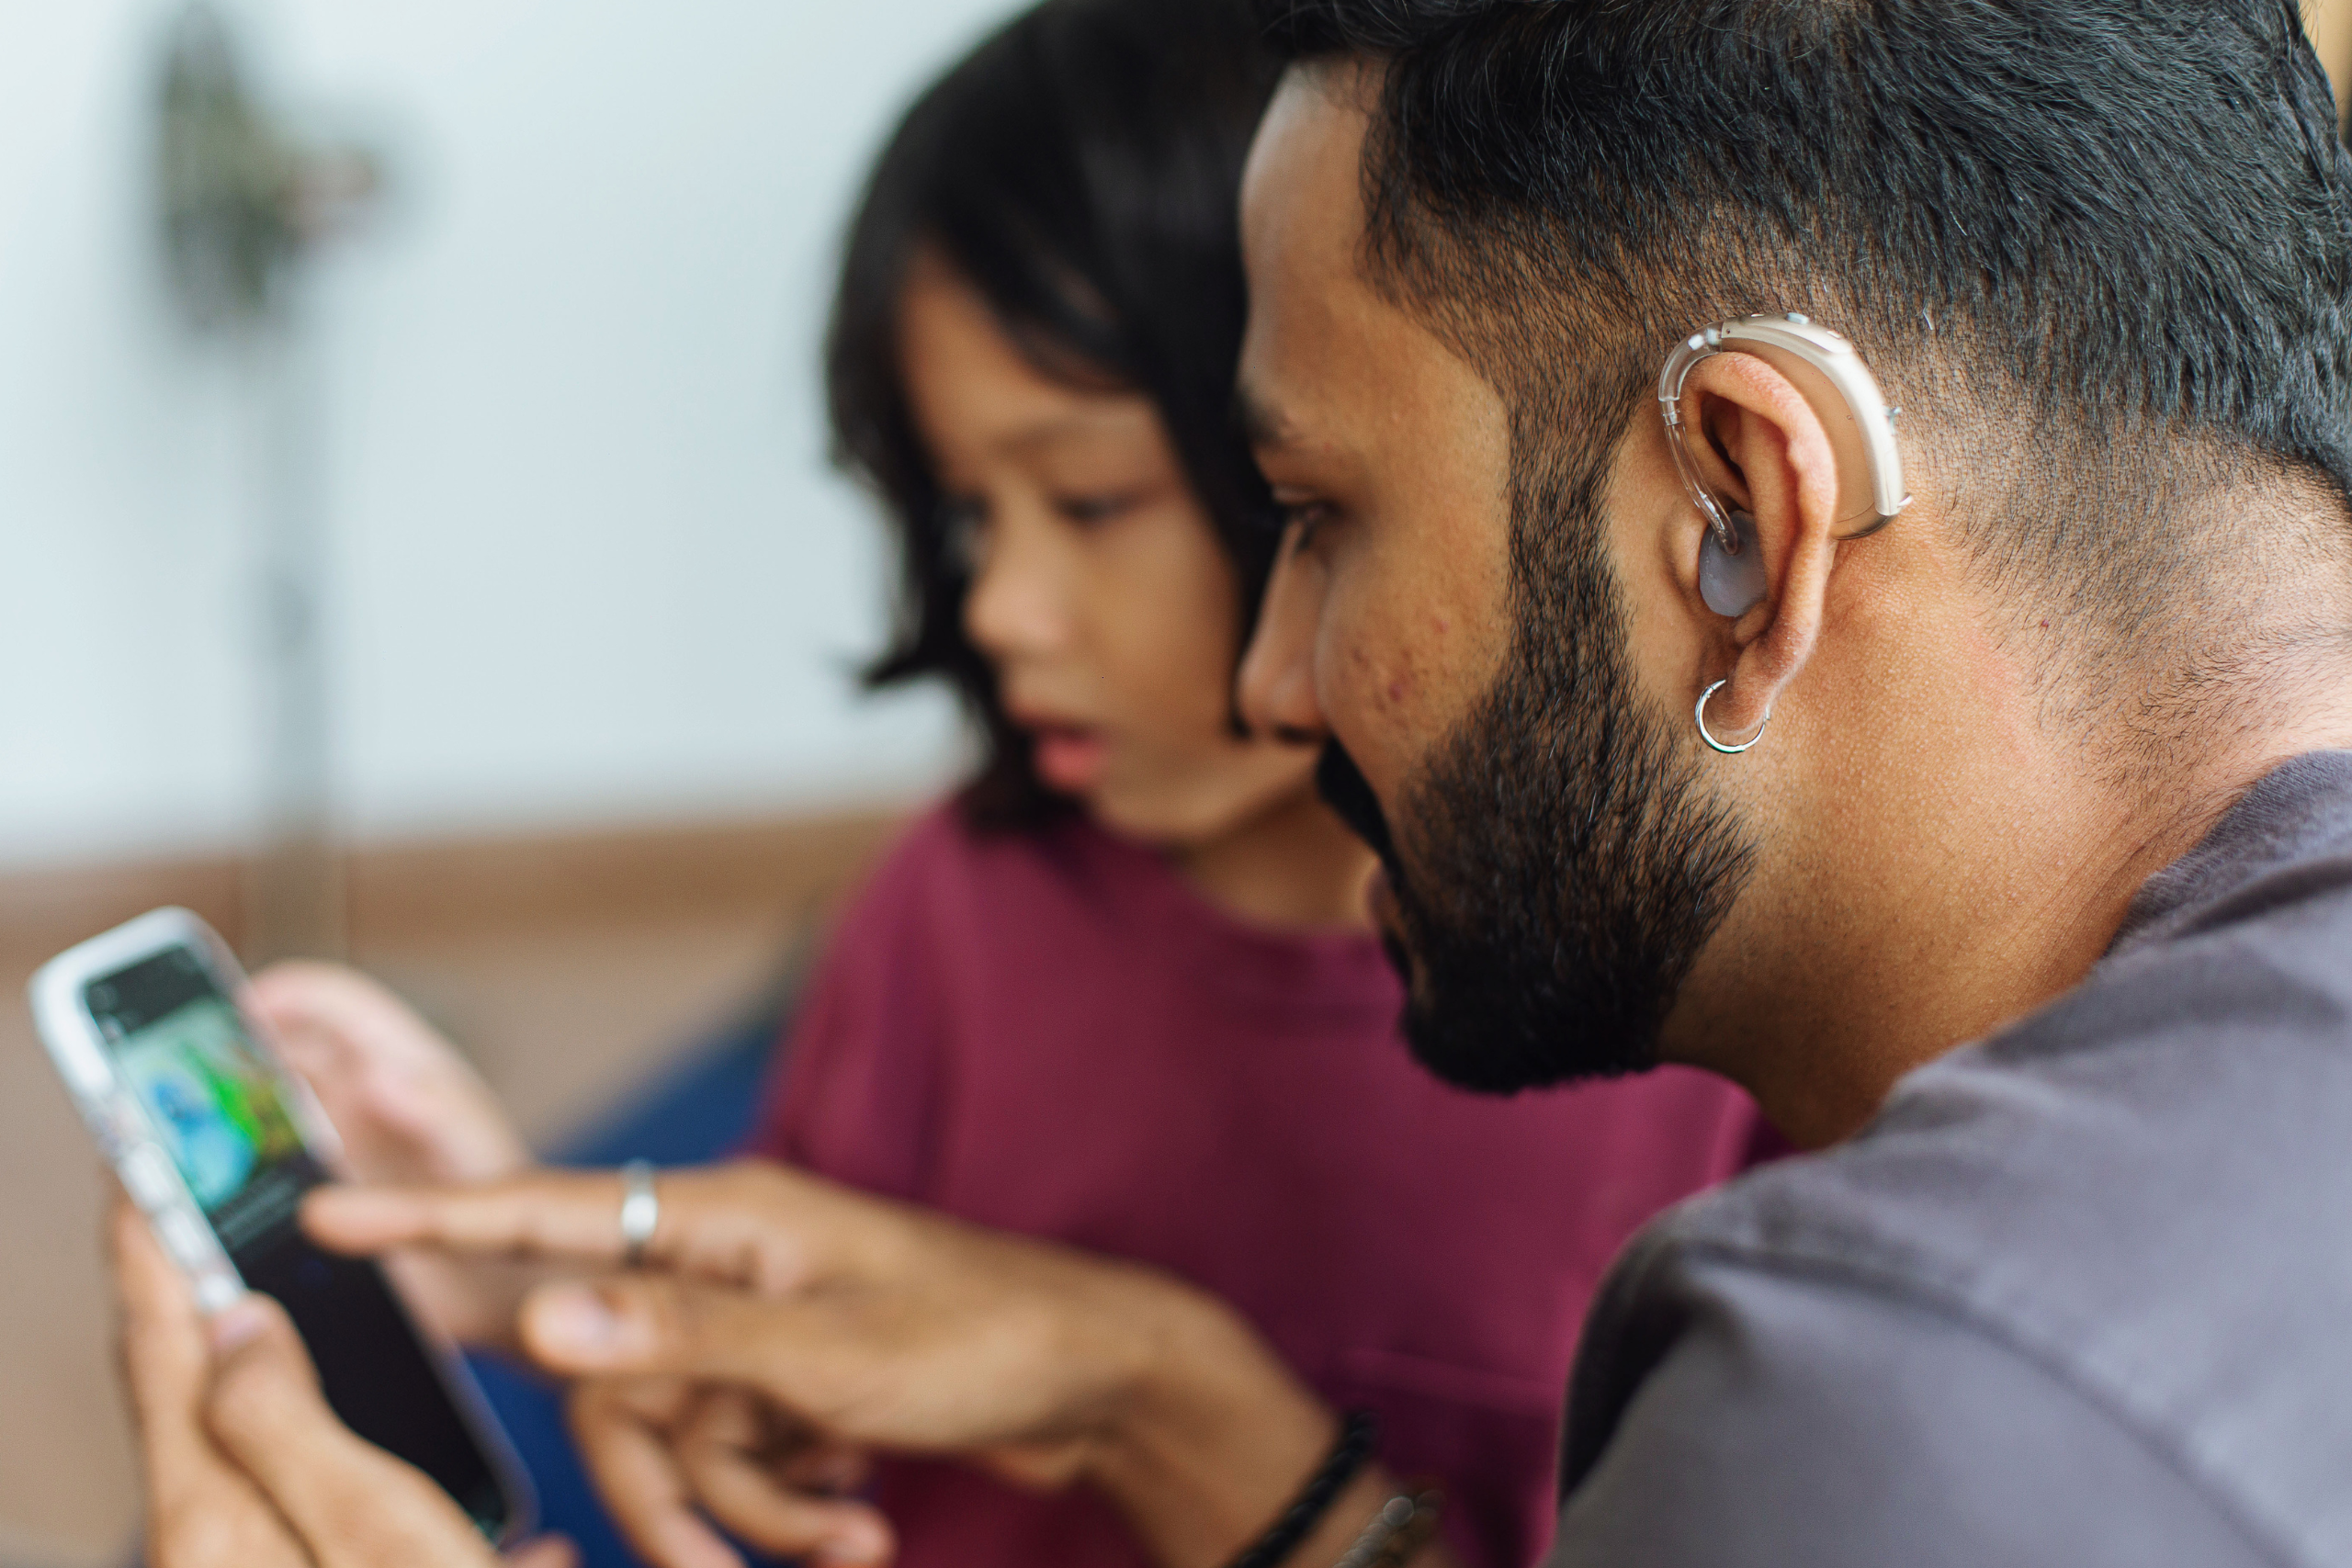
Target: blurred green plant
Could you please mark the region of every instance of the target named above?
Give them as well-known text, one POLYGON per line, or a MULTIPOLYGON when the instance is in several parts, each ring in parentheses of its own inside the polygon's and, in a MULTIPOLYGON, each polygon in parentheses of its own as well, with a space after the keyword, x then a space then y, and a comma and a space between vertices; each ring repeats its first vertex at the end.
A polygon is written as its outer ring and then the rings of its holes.
POLYGON ((254 326, 280 314, 286 267, 309 247, 348 223, 376 195, 382 180, 379 162, 370 151, 355 145, 308 142, 288 129, 254 90, 226 19, 211 6, 198 0, 183 9, 171 27, 161 86, 157 159, 164 248, 172 293, 189 325, 205 332, 254 326))

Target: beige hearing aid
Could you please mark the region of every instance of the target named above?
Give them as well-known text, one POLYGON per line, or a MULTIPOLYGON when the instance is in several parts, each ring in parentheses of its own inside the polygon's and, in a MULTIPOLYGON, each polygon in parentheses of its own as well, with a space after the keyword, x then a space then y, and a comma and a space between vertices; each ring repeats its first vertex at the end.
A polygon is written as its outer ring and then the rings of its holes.
POLYGON ((1702 596, 1713 611, 1735 617, 1762 600, 1767 585, 1751 516, 1730 510, 1703 481, 1680 412, 1683 387, 1690 368, 1701 360, 1724 351, 1754 354, 1777 368, 1798 389, 1829 434, 1838 466, 1838 490, 1834 518, 1840 540, 1862 537, 1891 521, 1908 502, 1893 424, 1898 411, 1887 405, 1876 381, 1849 341, 1800 314, 1742 317, 1695 333, 1676 347, 1663 368, 1657 391, 1671 453, 1686 488, 1709 525, 1699 567, 1702 596))

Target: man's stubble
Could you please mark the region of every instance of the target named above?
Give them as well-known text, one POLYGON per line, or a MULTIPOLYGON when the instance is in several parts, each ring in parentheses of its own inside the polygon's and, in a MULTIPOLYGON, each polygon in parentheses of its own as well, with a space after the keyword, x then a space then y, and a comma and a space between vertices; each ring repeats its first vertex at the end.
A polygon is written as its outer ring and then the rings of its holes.
POLYGON ((1659 1034, 1679 987, 1747 879, 1756 851, 1731 811, 1703 786, 1694 740, 1642 701, 1632 679, 1626 616, 1602 553, 1601 504, 1608 467, 1606 450, 1515 464, 1512 489, 1514 635, 1500 677, 1406 787, 1398 813, 1408 830, 1400 845, 1369 785, 1335 740, 1317 775, 1324 797, 1378 853, 1394 899, 1396 926, 1383 934, 1409 993, 1402 1024, 1416 1058, 1442 1079, 1476 1091, 1506 1094, 1542 1085, 1644 1070, 1657 1065, 1659 1034))

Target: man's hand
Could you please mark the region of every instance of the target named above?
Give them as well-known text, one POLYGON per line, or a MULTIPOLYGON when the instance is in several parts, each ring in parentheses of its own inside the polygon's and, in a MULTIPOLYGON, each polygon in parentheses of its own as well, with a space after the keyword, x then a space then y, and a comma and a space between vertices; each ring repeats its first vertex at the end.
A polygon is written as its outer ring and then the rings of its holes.
MULTIPOLYGON (((342 1138, 349 1176, 364 1183, 460 1184, 501 1179, 530 1168, 532 1155, 495 1096, 458 1050, 390 991, 356 970, 326 963, 293 962, 274 965, 253 980, 252 999, 287 1060, 309 1083, 342 1138)), ((511 1346, 514 1311, 537 1275, 474 1260, 413 1257, 389 1260, 406 1297, 429 1325, 445 1335, 472 1344, 511 1346)))
MULTIPOLYGON (((809 1463, 841 1463, 842 1449, 959 1456, 1034 1486, 1090 1480, 1123 1506, 1154 1555, 1181 1568, 1223 1561, 1278 1514, 1332 1440, 1333 1418, 1234 1314, 1195 1290, 1147 1269, 975 1227, 763 1164, 664 1175, 647 1271, 538 1290, 522 1313, 523 1345, 545 1367, 592 1382, 577 1398, 575 1421, 608 1501, 639 1549, 669 1568, 719 1568, 735 1561, 695 1513, 699 1508, 773 1550, 829 1546, 843 1560, 869 1559, 871 1514, 792 1484, 809 1463)), ((462 1254, 614 1267, 621 1261, 620 1180, 609 1175, 538 1174, 454 1193, 348 1188, 314 1194, 305 1222, 320 1242, 349 1252, 431 1246, 462 1254)))
POLYGON ((648 1561, 666 1568, 731 1568, 741 1561, 703 1516, 765 1553, 842 1565, 888 1562, 895 1552, 895 1535, 873 1506, 843 1495, 865 1480, 869 1468, 862 1453, 828 1442, 748 1388, 671 1377, 649 1377, 586 1382, 573 1394, 570 1416, 584 1458, 621 1529, 648 1561))
MULTIPOLYGON (((152 1568, 495 1568, 501 1560, 448 1497, 420 1472, 355 1437, 323 1404, 309 1359, 283 1313, 266 1297, 249 1296, 205 1324, 184 1280, 155 1243, 142 1216, 127 1201, 118 1201, 108 1222, 120 1313, 120 1348, 145 1472, 148 1529, 145 1559, 152 1568)), ((507 1561, 537 1568, 563 1568, 576 1560, 567 1543, 548 1540, 507 1561)))

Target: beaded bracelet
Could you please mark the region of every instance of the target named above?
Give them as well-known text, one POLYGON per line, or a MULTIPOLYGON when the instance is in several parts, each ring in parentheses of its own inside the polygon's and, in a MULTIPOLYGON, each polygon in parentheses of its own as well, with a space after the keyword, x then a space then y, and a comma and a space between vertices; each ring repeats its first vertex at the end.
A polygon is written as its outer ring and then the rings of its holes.
POLYGON ((1405 1568, 1435 1532, 1443 1500, 1442 1492, 1433 1486, 1412 1492, 1402 1493, 1388 1499, 1348 1551, 1340 1556, 1333 1568, 1405 1568))
POLYGON ((1378 1442, 1378 1422, 1370 1412, 1348 1411, 1332 1450, 1304 1485, 1295 1501, 1261 1536, 1233 1559, 1228 1568, 1275 1568, 1306 1540, 1340 1493, 1371 1457, 1378 1442))

